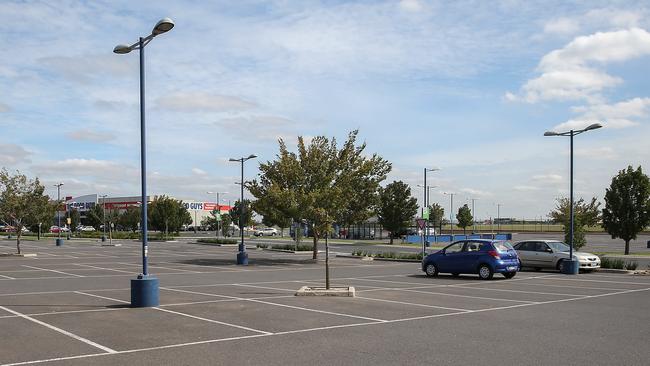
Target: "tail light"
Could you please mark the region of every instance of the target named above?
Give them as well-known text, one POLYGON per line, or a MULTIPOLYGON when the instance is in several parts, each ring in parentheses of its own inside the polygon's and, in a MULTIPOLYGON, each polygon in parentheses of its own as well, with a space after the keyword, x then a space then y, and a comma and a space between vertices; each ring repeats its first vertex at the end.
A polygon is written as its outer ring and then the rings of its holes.
POLYGON ((492 250, 488 251, 488 254, 498 260, 500 260, 501 259, 498 252, 495 250, 492 250))

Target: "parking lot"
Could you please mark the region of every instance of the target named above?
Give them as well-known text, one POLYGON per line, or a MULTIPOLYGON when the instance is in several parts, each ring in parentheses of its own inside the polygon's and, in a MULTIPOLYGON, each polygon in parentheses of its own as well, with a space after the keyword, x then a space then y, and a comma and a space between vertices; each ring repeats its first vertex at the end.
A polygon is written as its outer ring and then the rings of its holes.
MULTIPOLYGON (((140 243, 122 240, 120 247, 102 247, 98 241, 67 241, 63 247, 55 247, 52 240, 23 243, 24 252, 39 254, 34 258, 0 258, 0 365, 44 364, 63 365, 167 364, 171 365, 260 364, 355 364, 544 365, 548 364, 579 365, 612 364, 647 365, 650 354, 646 344, 650 334, 650 277, 596 273, 567 276, 552 272, 522 272, 509 281, 497 275, 493 281, 481 281, 475 276, 426 278, 415 263, 381 262, 342 258, 332 259, 333 285, 355 286, 356 298, 295 297, 294 292, 303 285, 323 285, 324 263, 311 261, 311 253, 295 254, 250 250, 250 266, 235 266, 236 247, 220 247, 183 242, 150 244, 150 272, 160 278, 160 306, 155 308, 130 309, 130 280, 141 271, 140 243)), ((15 251, 15 242, 1 240, 0 252, 15 251)))

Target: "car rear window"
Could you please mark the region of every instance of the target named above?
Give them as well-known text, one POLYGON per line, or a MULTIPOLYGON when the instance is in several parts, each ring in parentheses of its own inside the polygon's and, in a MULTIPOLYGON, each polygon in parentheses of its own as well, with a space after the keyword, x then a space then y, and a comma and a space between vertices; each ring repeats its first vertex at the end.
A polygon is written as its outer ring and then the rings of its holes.
POLYGON ((497 251, 502 252, 506 252, 513 249, 513 247, 511 243, 506 241, 503 241, 499 242, 494 242, 493 244, 497 251))

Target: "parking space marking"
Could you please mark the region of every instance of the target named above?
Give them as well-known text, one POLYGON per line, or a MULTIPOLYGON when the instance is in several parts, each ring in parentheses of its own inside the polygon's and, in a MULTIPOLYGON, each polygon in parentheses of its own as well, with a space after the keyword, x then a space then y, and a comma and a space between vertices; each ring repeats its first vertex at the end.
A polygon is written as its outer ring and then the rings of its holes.
MULTIPOLYGON (((587 289, 598 290, 619 291, 623 291, 628 289, 617 288, 607 287, 596 287, 584 286, 562 285, 551 285, 547 284, 531 283, 523 283, 522 285, 532 286, 551 287, 566 288, 587 289)), ((502 284, 506 285, 509 283, 504 283, 502 284)))
POLYGON ((558 276, 547 276, 544 278, 549 280, 566 281, 572 281, 589 282, 608 283, 623 284, 627 284, 645 286, 650 285, 650 282, 637 282, 633 281, 629 282, 616 281, 604 280, 578 279, 580 278, 565 278, 558 276))
POLYGON ((106 268, 91 265, 81 264, 74 264, 78 266, 86 267, 94 269, 112 271, 121 273, 132 274, 137 274, 134 272, 132 272, 121 270, 106 268))
POLYGON ((165 288, 161 287, 161 289, 165 289, 173 291, 210 296, 216 296, 252 302, 259 303, 276 306, 308 311, 313 312, 326 314, 360 319, 373 321, 378 322, 385 322, 386 320, 347 314, 320 310, 290 305, 274 303, 272 302, 248 298, 244 298, 232 296, 212 294, 171 288, 165 288))
MULTIPOLYGON (((255 329, 239 325, 223 322, 211 319, 204 318, 184 313, 158 307, 153 307, 152 309, 159 311, 170 313, 203 321, 232 327, 250 331, 255 332, 262 334, 273 334, 273 333, 255 329)), ((75 293, 109 300, 121 303, 130 304, 130 302, 118 299, 103 296, 81 292, 76 290, 75 293)))
POLYGON ((541 295, 562 296, 569 296, 578 297, 584 295, 576 294, 561 293, 539 292, 533 291, 515 290, 503 289, 491 288, 479 287, 465 286, 461 287, 452 285, 447 287, 456 288, 470 289, 479 290, 494 291, 507 292, 520 293, 537 294, 541 295))
POLYGON ((8 279, 13 280, 16 278, 8 276, 4 275, 1 275, 0 273, 0 277, 5 278, 3 279, 8 279))
MULTIPOLYGON (((412 288, 393 288, 388 290, 402 291, 418 293, 438 295, 454 297, 470 298, 474 299, 487 300, 508 302, 529 303, 537 303, 534 301, 516 300, 499 298, 495 298, 479 296, 464 295, 438 292, 421 291, 417 289, 428 288, 431 287, 414 287, 412 288)), ((360 292, 374 291, 372 290, 362 290, 360 292)))
POLYGON ((98 348, 108 353, 116 353, 118 352, 108 347, 104 346, 85 338, 57 327, 44 322, 8 308, 0 305, 0 309, 1 309, 18 316, 26 320, 30 321, 67 336, 87 344, 96 348, 98 348))
POLYGON ((414 306, 425 307, 430 308, 434 308, 446 310, 458 311, 465 312, 470 311, 470 309, 456 308, 447 307, 431 305, 415 303, 406 302, 393 300, 380 299, 360 296, 355 296, 355 297, 366 300, 383 302, 400 304, 414 306))
POLYGON ((39 270, 52 272, 66 275, 76 277, 84 277, 86 276, 74 274, 60 271, 49 269, 32 266, 26 265, 21 265, 27 268, 30 268, 39 270))

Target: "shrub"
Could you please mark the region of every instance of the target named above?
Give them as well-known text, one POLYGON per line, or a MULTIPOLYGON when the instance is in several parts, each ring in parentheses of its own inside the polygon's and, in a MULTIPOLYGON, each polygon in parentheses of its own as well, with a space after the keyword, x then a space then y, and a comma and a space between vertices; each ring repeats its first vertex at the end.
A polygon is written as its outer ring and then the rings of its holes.
POLYGON ((275 245, 261 244, 257 244, 257 248, 268 249, 288 250, 289 251, 311 251, 313 250, 313 246, 309 245, 298 245, 298 246, 290 244, 286 245, 275 245))
POLYGON ((387 252, 373 253, 360 250, 356 250, 352 252, 352 255, 357 256, 363 256, 376 258, 393 259, 423 260, 422 253, 405 253, 387 252))
POLYGON ((630 270, 636 270, 638 266, 638 263, 636 262, 629 262, 625 265, 625 269, 630 270))
POLYGON ((601 267, 603 268, 618 269, 624 269, 625 265, 625 261, 621 259, 616 259, 618 258, 611 259, 606 257, 602 257, 604 258, 601 258, 601 267))
MULTIPOLYGON (((236 244, 239 242, 235 239, 214 238, 202 238, 197 240, 198 243, 215 244, 236 244)), ((258 246, 259 248, 259 243, 258 246)))

